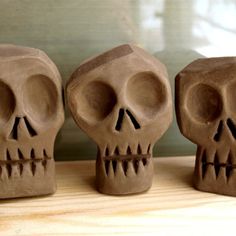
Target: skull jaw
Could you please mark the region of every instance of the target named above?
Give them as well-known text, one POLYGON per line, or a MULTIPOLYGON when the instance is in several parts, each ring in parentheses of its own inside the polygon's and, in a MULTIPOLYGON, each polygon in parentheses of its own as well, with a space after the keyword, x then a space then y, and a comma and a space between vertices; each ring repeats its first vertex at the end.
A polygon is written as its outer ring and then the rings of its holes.
POLYGON ((96 167, 96 182, 97 190, 102 193, 110 195, 125 195, 145 192, 150 188, 152 184, 153 174, 153 161, 151 155, 144 155, 141 154, 137 155, 131 155, 127 156, 122 156, 122 160, 118 159, 114 160, 110 160, 106 167, 106 161, 104 158, 100 157, 97 158, 96 167), (136 164, 137 168, 134 167, 134 161, 136 164), (126 163, 126 167, 124 167, 124 162, 126 163), (145 160, 145 165, 143 161, 143 160, 145 160))
POLYGON ((0 187, 1 191, 0 192, 0 199, 4 199, 24 197, 28 197, 46 195, 55 193, 56 189, 55 172, 55 164, 54 160, 50 158, 46 162, 46 164, 42 164, 42 161, 38 160, 35 160, 35 170, 36 171, 32 172, 32 167, 30 162, 23 163, 23 167, 21 173, 20 172, 18 163, 8 164, 8 168, 5 164, 1 164, 0 187), (9 167, 11 170, 9 175, 9 167))
MULTIPOLYGON (((225 163, 217 162, 219 163, 211 162, 207 163, 203 160, 204 158, 204 148, 199 146, 196 155, 196 160, 195 164, 194 177, 193 179, 194 183, 194 187, 198 190, 206 192, 214 193, 223 195, 236 196, 236 167, 234 163, 236 159, 236 157, 231 153, 231 158, 233 161, 229 163, 227 158, 225 163)), ((218 155, 219 160, 225 159, 218 155)), ((217 149, 216 151, 215 153, 217 153, 217 149)))

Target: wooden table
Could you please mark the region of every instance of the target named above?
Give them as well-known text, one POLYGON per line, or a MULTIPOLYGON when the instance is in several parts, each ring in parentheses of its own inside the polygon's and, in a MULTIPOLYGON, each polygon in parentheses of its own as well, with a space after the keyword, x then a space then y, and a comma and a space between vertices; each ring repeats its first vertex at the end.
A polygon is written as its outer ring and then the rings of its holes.
POLYGON ((169 158, 155 158, 155 174, 152 188, 147 193, 138 195, 119 197, 103 195, 96 192, 94 188, 94 161, 61 162, 57 163, 57 172, 58 190, 56 194, 48 197, 2 201, 0 203, 0 236, 17 235, 44 235, 133 235, 137 236, 142 235, 186 235, 190 236, 195 235, 234 235, 236 223, 236 198, 200 192, 193 189, 191 185, 191 181, 194 163, 194 157, 171 157, 169 158))

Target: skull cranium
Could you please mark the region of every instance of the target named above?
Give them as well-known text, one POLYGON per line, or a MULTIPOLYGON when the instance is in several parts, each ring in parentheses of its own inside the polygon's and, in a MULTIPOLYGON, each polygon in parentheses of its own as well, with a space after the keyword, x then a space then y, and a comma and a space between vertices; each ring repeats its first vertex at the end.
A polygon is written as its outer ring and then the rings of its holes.
POLYGON ((181 131, 183 135, 198 145, 196 157, 195 171, 194 180, 196 189, 216 193, 236 196, 236 174, 235 170, 236 158, 236 105, 236 58, 229 58, 218 58, 200 59, 193 62, 180 72, 176 78, 176 111, 178 123, 181 131))
POLYGON ((98 190, 101 192, 111 194, 125 194, 141 192, 147 190, 151 185, 153 173, 152 150, 155 141, 159 139, 167 129, 172 119, 172 107, 171 92, 167 77, 166 69, 160 62, 138 47, 130 45, 122 45, 111 50, 101 55, 86 61, 74 72, 67 84, 67 98, 69 107, 76 122, 98 145, 98 150, 96 166, 96 178, 98 190))
POLYGON ((36 49, 10 45, 0 45, 0 92, 1 96, 0 103, 0 187, 0 198, 6 198, 32 196, 52 193, 55 191, 54 168, 53 152, 55 137, 64 120, 61 79, 58 70, 51 60, 41 51, 36 49))

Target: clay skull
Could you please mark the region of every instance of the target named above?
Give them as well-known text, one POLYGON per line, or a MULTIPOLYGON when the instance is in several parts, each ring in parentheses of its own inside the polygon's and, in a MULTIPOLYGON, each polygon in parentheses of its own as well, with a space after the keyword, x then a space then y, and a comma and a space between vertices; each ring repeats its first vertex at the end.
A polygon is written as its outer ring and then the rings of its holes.
POLYGON ((55 192, 56 187, 54 176, 54 166, 53 153, 55 137, 64 120, 64 116, 62 98, 62 89, 61 78, 56 67, 50 59, 41 51, 36 49, 11 45, 0 45, 0 149, 0 198, 10 198, 31 196, 49 194, 55 192))
POLYGON ((81 129, 85 131, 98 145, 98 149, 96 167, 96 183, 99 192, 110 194, 128 194, 140 192, 147 190, 151 186, 153 173, 152 150, 155 141, 159 139, 167 129, 171 122, 172 118, 172 107, 171 92, 167 77, 166 69, 160 62, 138 47, 130 45, 122 45, 89 60, 81 64, 78 69, 74 72, 67 84, 67 100, 74 119, 81 129))
POLYGON ((196 156, 195 172, 194 177, 194 183, 196 188, 203 191, 236 196, 236 174, 235 170, 236 158, 236 68, 236 58, 218 58, 200 59, 193 62, 180 72, 176 78, 176 111, 178 123, 181 131, 183 135, 198 145, 196 156))

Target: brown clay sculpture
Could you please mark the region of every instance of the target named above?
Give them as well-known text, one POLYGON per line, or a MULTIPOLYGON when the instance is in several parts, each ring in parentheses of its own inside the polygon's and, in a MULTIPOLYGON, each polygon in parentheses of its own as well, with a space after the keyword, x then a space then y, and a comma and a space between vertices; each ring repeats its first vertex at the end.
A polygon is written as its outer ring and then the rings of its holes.
POLYGON ((98 145, 98 149, 96 167, 96 183, 98 191, 108 194, 117 195, 137 193, 142 192, 150 188, 152 181, 153 173, 152 150, 155 141, 159 139, 167 129, 171 122, 172 118, 172 103, 170 86, 167 77, 167 73, 164 65, 143 50, 135 46, 129 45, 122 45, 82 63, 73 74, 67 84, 67 100, 74 119, 78 126, 88 134, 98 145))
POLYGON ((218 58, 200 59, 193 62, 180 72, 176 78, 176 113, 179 127, 183 135, 198 145, 196 156, 194 179, 194 184, 197 189, 204 191, 221 194, 236 196, 236 104, 236 58, 229 58, 218 58))
POLYGON ((64 116, 62 98, 62 88, 60 76, 56 67, 50 59, 41 51, 37 49, 11 45, 0 45, 0 198, 10 198, 36 196, 54 193, 56 188, 54 176, 54 166, 53 153, 55 137, 64 120, 64 116))

